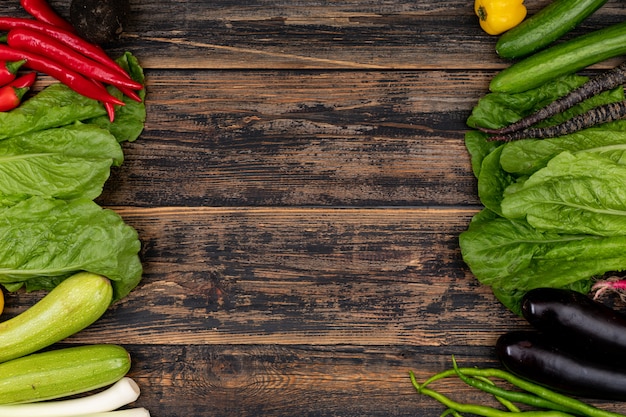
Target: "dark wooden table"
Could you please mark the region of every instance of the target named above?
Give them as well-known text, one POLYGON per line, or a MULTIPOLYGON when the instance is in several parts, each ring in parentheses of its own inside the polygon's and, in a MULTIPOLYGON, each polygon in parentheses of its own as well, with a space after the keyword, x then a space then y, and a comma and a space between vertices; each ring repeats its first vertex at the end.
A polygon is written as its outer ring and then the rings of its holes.
MULTIPOLYGON (((494 74, 508 64, 494 54, 495 38, 481 32, 470 1, 450 0, 331 1, 131 0, 132 22, 121 42, 108 50, 113 57, 130 50, 139 58, 147 77, 147 123, 139 140, 125 144, 126 162, 115 170, 98 202, 119 212, 140 233, 145 274, 142 283, 95 324, 64 343, 121 343, 134 357, 131 373, 143 390, 137 405, 147 407, 155 417, 248 416, 438 416, 445 408, 430 398, 416 395, 407 373, 412 369, 420 380, 450 366, 452 354, 465 366, 497 366, 492 347, 500 333, 527 326, 496 302, 489 289, 479 285, 461 260, 457 238, 480 207, 464 141, 465 119, 494 74)), ((624 1, 609 0, 605 7, 576 30, 571 36, 626 19, 624 1)), ((441 391, 461 401, 485 401, 457 380, 439 384, 441 391)), ((7 296, 8 315, 20 313, 40 295, 19 293, 7 296)), ((17 0, 0 2, 0 15, 24 15, 17 0)), ((70 0, 51 0, 51 4, 65 15, 70 0)), ((549 0, 527 0, 532 14, 549 0)), ((609 408, 626 412, 626 405, 604 404, 609 408)))

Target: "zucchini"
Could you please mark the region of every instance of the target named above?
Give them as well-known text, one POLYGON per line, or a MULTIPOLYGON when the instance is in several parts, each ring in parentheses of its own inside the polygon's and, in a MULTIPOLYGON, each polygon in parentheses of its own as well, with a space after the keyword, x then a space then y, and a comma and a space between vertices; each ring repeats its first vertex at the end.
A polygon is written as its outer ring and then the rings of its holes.
POLYGON ((500 57, 507 59, 516 59, 530 54, 549 45, 570 31, 607 2, 607 0, 555 0, 517 26, 506 32, 499 38, 496 44, 496 51, 500 57))
POLYGON ((112 302, 113 293, 111 282, 103 276, 85 272, 80 272, 69 277, 59 284, 34 305, 19 315, 0 323, 0 363, 26 355, 30 354, 61 340, 83 329, 91 324, 104 314, 112 302))
POLYGON ((122 346, 111 344, 97 344, 71 347, 36 353, 5 362, 0 364, 0 404, 10 404, 40 401, 58 398, 81 393, 100 388, 114 383, 124 377, 130 369, 131 362, 129 353, 122 346))
POLYGON ((489 87, 492 92, 517 93, 529 90, 540 86, 549 81, 564 75, 570 74, 607 59, 626 54, 626 21, 575 38, 563 43, 557 44, 534 54, 506 68, 497 74, 491 81, 489 87))

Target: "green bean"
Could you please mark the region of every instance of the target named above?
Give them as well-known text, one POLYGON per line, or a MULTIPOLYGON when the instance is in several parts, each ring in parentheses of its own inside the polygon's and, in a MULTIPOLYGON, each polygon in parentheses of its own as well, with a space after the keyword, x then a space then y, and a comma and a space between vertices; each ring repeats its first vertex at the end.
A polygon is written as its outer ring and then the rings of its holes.
POLYGON ((451 415, 454 417, 463 417, 462 415, 455 410, 449 408, 443 412, 440 416, 441 417, 445 417, 449 415, 451 415))
POLYGON ((556 392, 549 389, 528 381, 515 376, 508 372, 498 369, 491 369, 492 376, 503 379, 521 389, 534 394, 547 400, 565 407, 575 412, 583 414, 589 417, 626 417, 622 414, 616 413, 600 409, 576 399, 556 392))
MULTIPOLYGON (((589 417, 626 417, 625 415, 600 409, 576 399, 556 392, 518 377, 506 371, 495 368, 457 368, 466 375, 473 376, 491 377, 504 380, 521 389, 551 402, 567 408, 570 412, 580 414, 589 417)), ((437 380, 456 375, 456 369, 451 369, 439 373, 431 377, 420 386, 423 387, 437 380)))
POLYGON ((447 407, 456 410, 457 412, 474 414, 479 416, 488 417, 572 417, 572 415, 559 411, 552 410, 544 411, 526 411, 514 412, 501 410, 493 407, 473 404, 461 403, 457 402, 438 392, 427 388, 420 388, 420 393, 435 399, 447 407))
MULTIPOLYGON (((520 411, 519 407, 518 407, 510 400, 501 396, 495 395, 493 396, 505 407, 510 411, 514 412, 518 412, 520 411)), ((483 383, 496 387, 495 383, 488 378, 484 377, 476 377, 476 379, 485 382, 483 383)), ((486 392, 488 391, 482 390, 486 392)), ((565 410, 560 410, 563 411, 565 410)))
MULTIPOLYGON (((517 377, 510 373, 496 368, 458 368, 460 372, 470 376, 474 376, 493 377, 504 380, 521 389, 536 395, 555 404, 566 407, 572 412, 576 412, 589 417, 626 417, 622 414, 612 412, 599 409, 583 402, 548 389, 517 377)), ((437 380, 457 375, 455 369, 450 369, 434 375, 421 385, 424 386, 437 380)))
POLYGON ((453 357, 453 368, 460 379, 467 384, 495 396, 504 398, 508 400, 540 408, 548 409, 565 412, 570 414, 575 413, 575 411, 567 407, 526 392, 510 391, 496 386, 492 381, 485 377, 479 376, 472 378, 459 370, 456 360, 453 357), (491 384, 483 382, 486 378, 491 384))

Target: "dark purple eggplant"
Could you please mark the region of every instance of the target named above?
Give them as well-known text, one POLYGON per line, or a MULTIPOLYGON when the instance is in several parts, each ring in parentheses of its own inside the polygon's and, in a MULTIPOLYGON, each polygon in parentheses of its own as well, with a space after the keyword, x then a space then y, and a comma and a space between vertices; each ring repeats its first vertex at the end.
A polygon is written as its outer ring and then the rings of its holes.
POLYGON ((535 331, 516 331, 501 335, 496 344, 496 353, 502 365, 510 372, 522 378, 565 394, 595 399, 616 400, 622 401, 626 400, 626 371, 608 365, 580 359, 554 346, 549 339, 539 332, 535 331))
POLYGON ((521 307, 524 318, 536 329, 550 336, 556 344, 583 357, 589 356, 615 363, 626 364, 626 316, 607 306, 581 293, 566 289, 544 288, 538 288, 528 291, 523 298, 521 307))

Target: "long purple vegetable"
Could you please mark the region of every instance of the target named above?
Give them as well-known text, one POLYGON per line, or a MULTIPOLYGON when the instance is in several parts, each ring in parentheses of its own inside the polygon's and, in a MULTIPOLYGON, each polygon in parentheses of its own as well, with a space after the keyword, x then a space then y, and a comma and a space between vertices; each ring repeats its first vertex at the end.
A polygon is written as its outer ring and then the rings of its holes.
POLYGON ((621 119, 626 116, 626 101, 620 101, 599 106, 594 108, 583 114, 574 117, 558 125, 536 128, 531 127, 526 129, 515 131, 507 134, 490 136, 488 140, 497 141, 512 141, 522 139, 530 139, 535 138, 540 139, 551 138, 570 134, 589 127, 621 119))
POLYGON ((483 132, 500 136, 524 129, 528 128, 533 125, 550 117, 566 110, 583 101, 600 93, 614 88, 626 82, 626 61, 620 65, 597 76, 590 79, 580 87, 572 91, 566 95, 554 101, 536 112, 535 113, 505 127, 498 129, 478 128, 483 132))

